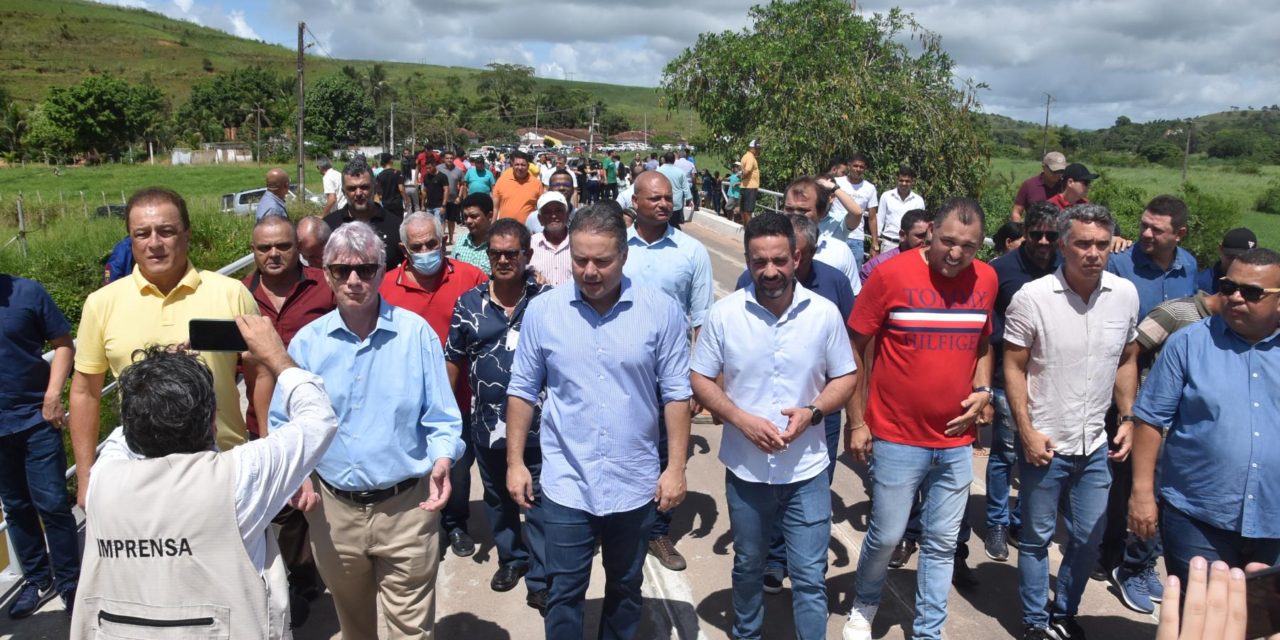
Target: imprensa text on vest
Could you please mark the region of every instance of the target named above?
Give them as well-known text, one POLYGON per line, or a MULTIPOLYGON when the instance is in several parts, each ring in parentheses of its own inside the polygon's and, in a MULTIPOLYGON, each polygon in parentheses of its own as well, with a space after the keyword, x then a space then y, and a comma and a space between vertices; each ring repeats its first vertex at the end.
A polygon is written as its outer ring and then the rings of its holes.
POLYGON ((97 543, 99 555, 104 558, 154 558, 184 556, 192 556, 192 549, 187 538, 166 538, 162 539, 129 539, 125 540, 99 539, 97 543))

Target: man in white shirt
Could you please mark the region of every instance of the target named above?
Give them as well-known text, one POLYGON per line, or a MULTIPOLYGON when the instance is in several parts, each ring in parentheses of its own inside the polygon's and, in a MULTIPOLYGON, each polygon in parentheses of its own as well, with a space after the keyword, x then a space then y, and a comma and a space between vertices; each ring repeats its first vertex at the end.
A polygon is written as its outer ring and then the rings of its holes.
POLYGON ((905 164, 899 167, 897 175, 897 189, 886 192, 880 200, 877 218, 878 236, 872 239, 870 250, 872 256, 879 255, 882 244, 895 247, 900 241, 901 219, 906 212, 917 209, 926 209, 925 200, 912 190, 916 177, 916 171, 911 167, 905 164))
POLYGON ((326 200, 321 217, 327 216, 330 212, 342 209, 348 203, 342 188, 342 174, 332 166, 331 160, 327 157, 322 157, 317 160, 317 169, 322 173, 323 189, 326 200))
MULTIPOLYGON (((869 237, 874 240, 877 236, 878 193, 875 185, 863 178, 868 166, 868 161, 862 153, 854 153, 847 163, 848 175, 834 178, 834 182, 842 192, 851 196, 857 203, 869 226, 869 237)), ((861 266, 864 252, 864 232, 860 216, 855 226, 842 225, 849 230, 844 234, 837 231, 842 227, 830 225, 836 230, 835 238, 844 240, 855 257, 858 270, 861 266)), ((834 220, 843 220, 846 212, 855 212, 841 199, 833 201, 829 215, 834 220)))
POLYGON ((1037 640, 1055 637, 1070 640, 1085 637, 1075 618, 1084 588, 1099 554, 1111 481, 1108 460, 1124 461, 1129 455, 1137 382, 1136 343, 1139 297, 1131 282, 1106 271, 1115 220, 1106 206, 1084 204, 1070 207, 1060 214, 1058 228, 1063 264, 1056 272, 1028 283, 1014 295, 1006 314, 1003 337, 1006 392, 1024 451, 1019 463, 1022 485, 1020 507, 1023 521, 1019 549, 1019 591, 1023 609, 1024 639, 1037 640), (1061 494, 1068 493, 1067 540, 1050 612, 1048 547, 1054 537, 1061 494), (1104 420, 1113 398, 1119 412, 1119 427, 1110 452, 1104 420))
POLYGON ((720 459, 727 467, 726 494, 734 537, 734 565, 732 573, 733 637, 760 638, 763 621, 763 578, 768 550, 778 527, 785 540, 792 583, 792 610, 798 640, 825 639, 828 610, 825 580, 831 516, 826 443, 822 426, 825 413, 839 412, 854 391, 856 367, 843 319, 833 303, 795 283, 795 270, 800 257, 791 225, 784 217, 764 215, 752 218, 745 229, 746 261, 753 283, 721 300, 710 310, 691 363, 691 381, 696 400, 725 420, 720 459), (715 379, 724 374, 723 390, 715 379), (760 344, 774 345, 774 349, 759 349, 760 344))

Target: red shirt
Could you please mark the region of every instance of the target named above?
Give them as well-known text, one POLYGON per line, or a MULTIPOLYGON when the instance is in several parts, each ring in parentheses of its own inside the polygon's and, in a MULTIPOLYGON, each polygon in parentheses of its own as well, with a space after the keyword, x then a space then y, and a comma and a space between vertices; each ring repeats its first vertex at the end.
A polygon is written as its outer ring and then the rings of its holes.
POLYGON ((1082 198, 1075 202, 1068 202, 1064 194, 1060 193, 1048 199, 1048 202, 1054 204, 1061 210, 1063 210, 1075 204, 1081 204, 1088 203, 1087 198, 1082 198))
MULTIPOLYGON (((443 347, 447 339, 456 302, 462 294, 480 284, 488 281, 488 277, 478 267, 446 257, 442 266, 443 274, 434 291, 429 291, 421 287, 412 273, 406 272, 412 268, 407 261, 386 274, 379 292, 389 304, 414 312, 425 319, 438 336, 443 347)), ((464 414, 470 414, 470 388, 466 375, 459 375, 455 395, 458 406, 464 414)), ((468 370, 465 364, 460 368, 464 372, 468 370)))
POLYGON ((894 443, 931 448, 949 448, 971 444, 975 438, 972 430, 955 437, 944 435, 946 423, 962 414, 961 402, 971 394, 980 340, 991 333, 991 315, 998 288, 998 279, 993 268, 980 260, 952 279, 933 274, 917 249, 883 262, 870 276, 857 299, 849 325, 853 331, 876 339, 868 402, 864 418, 874 436, 894 443))
MULTIPOLYGON (((322 269, 302 266, 302 277, 287 294, 279 310, 275 308, 268 296, 266 288, 261 286, 259 273, 255 271, 244 278, 242 282, 251 293, 259 308, 262 316, 270 319, 286 347, 301 328, 336 308, 336 300, 326 281, 322 269)), ((246 376, 246 391, 250 401, 246 416, 246 423, 248 430, 260 436, 266 435, 260 431, 256 419, 256 413, 252 403, 254 386, 246 376)))

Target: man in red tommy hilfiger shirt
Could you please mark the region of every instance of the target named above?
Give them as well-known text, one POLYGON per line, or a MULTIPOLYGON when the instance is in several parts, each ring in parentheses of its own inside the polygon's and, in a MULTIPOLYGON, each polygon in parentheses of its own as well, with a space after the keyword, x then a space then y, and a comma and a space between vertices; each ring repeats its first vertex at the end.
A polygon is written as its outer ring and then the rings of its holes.
POLYGON ((872 512, 856 575, 852 610, 844 630, 844 639, 871 639, 871 623, 877 611, 891 554, 906 529, 913 500, 918 492, 924 495, 914 638, 941 638, 952 575, 954 550, 972 476, 973 423, 991 399, 990 318, 999 283, 992 267, 973 258, 983 243, 984 215, 979 203, 966 197, 946 200, 932 221, 931 244, 897 255, 872 272, 856 302, 849 324, 859 365, 869 343, 876 339, 877 346, 871 371, 864 425, 858 425, 856 415, 846 434, 846 445, 860 461, 872 460, 872 512))

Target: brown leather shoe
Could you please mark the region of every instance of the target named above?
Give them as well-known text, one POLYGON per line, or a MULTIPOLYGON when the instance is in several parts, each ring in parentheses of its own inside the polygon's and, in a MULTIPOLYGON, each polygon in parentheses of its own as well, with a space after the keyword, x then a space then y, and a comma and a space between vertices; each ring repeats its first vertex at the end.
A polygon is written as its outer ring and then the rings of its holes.
POLYGON ((657 558, 662 566, 672 571, 683 571, 687 566, 686 560, 678 551, 675 547, 674 543, 668 536, 660 536, 649 541, 648 546, 648 553, 657 558))

